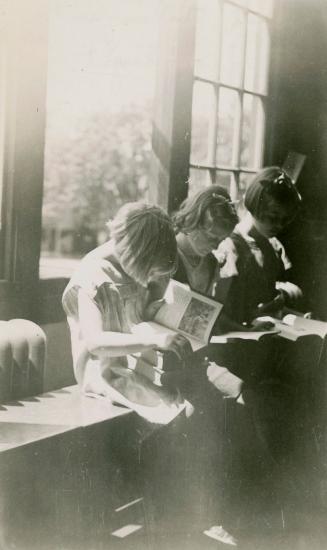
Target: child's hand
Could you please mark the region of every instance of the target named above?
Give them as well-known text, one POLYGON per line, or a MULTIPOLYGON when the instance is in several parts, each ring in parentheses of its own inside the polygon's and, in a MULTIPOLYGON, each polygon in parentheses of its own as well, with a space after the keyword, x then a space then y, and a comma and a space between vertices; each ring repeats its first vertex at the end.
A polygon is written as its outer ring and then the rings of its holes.
POLYGON ((272 313, 276 316, 281 312, 285 304, 285 298, 284 294, 282 290, 280 290, 273 300, 258 305, 254 313, 254 317, 256 318, 267 314, 272 313))
POLYGON ((165 330, 165 328, 155 324, 155 322, 152 326, 151 322, 142 322, 132 326, 132 333, 138 336, 142 344, 158 351, 175 353, 181 360, 185 359, 187 355, 191 354, 193 351, 190 343, 184 336, 169 329, 165 330))
POLYGON ((261 331, 265 331, 274 328, 274 323, 273 319, 267 316, 268 317, 259 318, 255 319, 251 322, 251 326, 250 330, 261 331))
POLYGON ((187 339, 183 335, 179 334, 175 334, 157 333, 157 348, 159 351, 172 352, 176 354, 180 360, 185 359, 188 355, 192 353, 192 349, 191 345, 187 339))
POLYGON ((284 281, 286 282, 277 282, 276 285, 276 289, 283 293, 284 293, 284 297, 287 302, 288 303, 295 304, 296 305, 301 298, 302 298, 303 294, 300 288, 296 285, 295 284, 288 281, 284 281))

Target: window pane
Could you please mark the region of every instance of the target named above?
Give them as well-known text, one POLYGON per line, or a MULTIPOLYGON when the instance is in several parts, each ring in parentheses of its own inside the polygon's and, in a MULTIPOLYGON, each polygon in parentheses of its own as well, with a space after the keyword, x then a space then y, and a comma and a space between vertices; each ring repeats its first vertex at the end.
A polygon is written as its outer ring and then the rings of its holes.
POLYGON ((231 183, 232 179, 232 172, 218 171, 216 171, 216 179, 215 183, 222 186, 223 187, 229 192, 230 192, 231 183))
POLYGON ((239 139, 238 135, 239 129, 238 121, 239 115, 239 97, 238 93, 232 90, 221 87, 219 94, 218 124, 217 145, 217 151, 216 164, 231 166, 233 163, 237 162, 235 158, 235 152, 237 148, 239 139))
POLYGON ((192 116, 191 156, 191 163, 207 164, 212 162, 211 155, 215 119, 216 105, 216 97, 214 87, 210 84, 195 81, 193 93, 192 116))
POLYGON ((249 0, 249 8, 257 12, 272 18, 273 10, 273 0, 249 0))
POLYGON ((244 94, 243 105, 243 121, 241 147, 241 166, 252 168, 257 168, 261 166, 263 148, 264 126, 264 111, 261 99, 250 94, 244 94))
POLYGON ((250 174, 248 173, 242 173, 241 171, 239 181, 239 186, 240 194, 243 196, 248 186, 251 182, 253 179, 255 175, 255 173, 250 174))
POLYGON ((107 238, 105 222, 114 216, 121 203, 146 197, 150 174, 152 102, 155 80, 158 3, 152 0, 125 0, 121 2, 102 0, 55 0, 51 3, 49 37, 44 198, 42 215, 43 231, 40 277, 69 275, 78 258, 107 238))
POLYGON ((195 74, 204 78, 217 81, 218 77, 219 42, 220 13, 219 2, 210 0, 198 0, 197 11, 196 43, 195 56, 195 74))
POLYGON ((235 86, 240 86, 241 84, 243 65, 243 54, 244 48, 243 44, 244 40, 245 24, 245 15, 242 10, 229 4, 225 4, 223 14, 223 28, 222 47, 221 70, 221 81, 227 84, 235 86))
POLYGON ((253 179, 255 175, 255 173, 242 173, 241 171, 239 178, 239 198, 237 206, 237 211, 239 218, 243 217, 247 210, 245 207, 244 202, 244 198, 246 190, 253 179))
POLYGON ((199 169, 195 169, 190 169, 189 181, 188 196, 193 195, 200 190, 212 184, 211 176, 209 170, 199 169))
POLYGON ((267 23, 264 19, 250 14, 248 18, 248 29, 247 36, 246 57, 245 80, 245 89, 262 93, 267 93, 267 84, 270 40, 269 37, 269 31, 267 23))

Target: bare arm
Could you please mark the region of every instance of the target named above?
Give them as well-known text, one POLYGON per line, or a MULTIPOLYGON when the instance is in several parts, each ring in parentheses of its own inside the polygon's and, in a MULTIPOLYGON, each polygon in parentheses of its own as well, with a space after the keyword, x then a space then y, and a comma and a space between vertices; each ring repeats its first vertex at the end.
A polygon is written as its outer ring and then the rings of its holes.
POLYGON ((103 327, 101 314, 97 306, 83 290, 80 290, 78 294, 78 302, 80 325, 82 334, 89 352, 99 357, 116 357, 144 351, 151 349, 160 349, 164 351, 172 351, 176 352, 177 349, 184 346, 185 342, 185 338, 179 335, 169 336, 166 334, 140 333, 136 334, 108 331, 104 331, 103 327))

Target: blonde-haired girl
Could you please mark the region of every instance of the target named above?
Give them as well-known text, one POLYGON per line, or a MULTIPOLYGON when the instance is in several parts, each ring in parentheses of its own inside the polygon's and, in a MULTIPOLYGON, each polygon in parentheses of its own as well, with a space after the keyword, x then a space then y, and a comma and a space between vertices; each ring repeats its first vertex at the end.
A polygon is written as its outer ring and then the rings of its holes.
POLYGON ((89 253, 83 259, 64 292, 63 303, 71 333, 74 368, 75 375, 84 391, 102 395, 133 408, 141 415, 155 422, 165 422, 176 413, 174 409, 178 404, 171 395, 134 370, 129 368, 128 355, 149 350, 173 351, 181 355, 190 349, 184 336, 168 336, 163 333, 154 334, 132 333, 133 325, 152 317, 157 309, 156 304, 151 304, 150 284, 159 279, 168 278, 176 269, 177 248, 173 227, 167 214, 159 207, 139 202, 124 204, 110 224, 110 240, 89 253))

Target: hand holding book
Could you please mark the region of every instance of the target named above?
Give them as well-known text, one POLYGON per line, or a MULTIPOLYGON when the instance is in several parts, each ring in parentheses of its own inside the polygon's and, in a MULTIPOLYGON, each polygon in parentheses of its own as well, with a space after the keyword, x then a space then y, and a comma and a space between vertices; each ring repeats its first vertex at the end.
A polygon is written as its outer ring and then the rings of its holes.
POLYGON ((251 326, 245 327, 246 332, 247 331, 252 331, 263 332, 268 331, 274 329, 274 322, 268 318, 264 319, 257 318, 252 321, 251 326))
POLYGON ((150 304, 146 310, 145 315, 150 321, 136 325, 133 330, 134 334, 144 330, 144 334, 148 333, 150 338, 155 338, 155 346, 163 351, 173 351, 184 358, 190 351, 190 347, 185 342, 190 343, 192 350, 195 351, 207 345, 214 324, 223 306, 216 301, 190 290, 188 286, 173 280, 171 280, 168 286, 163 300, 150 304))
POLYGON ((162 352, 172 352, 176 354, 181 361, 189 354, 192 353, 192 348, 186 337, 173 330, 169 329, 154 322, 143 322, 133 326, 133 333, 143 335, 147 340, 152 342, 155 350, 162 352))

